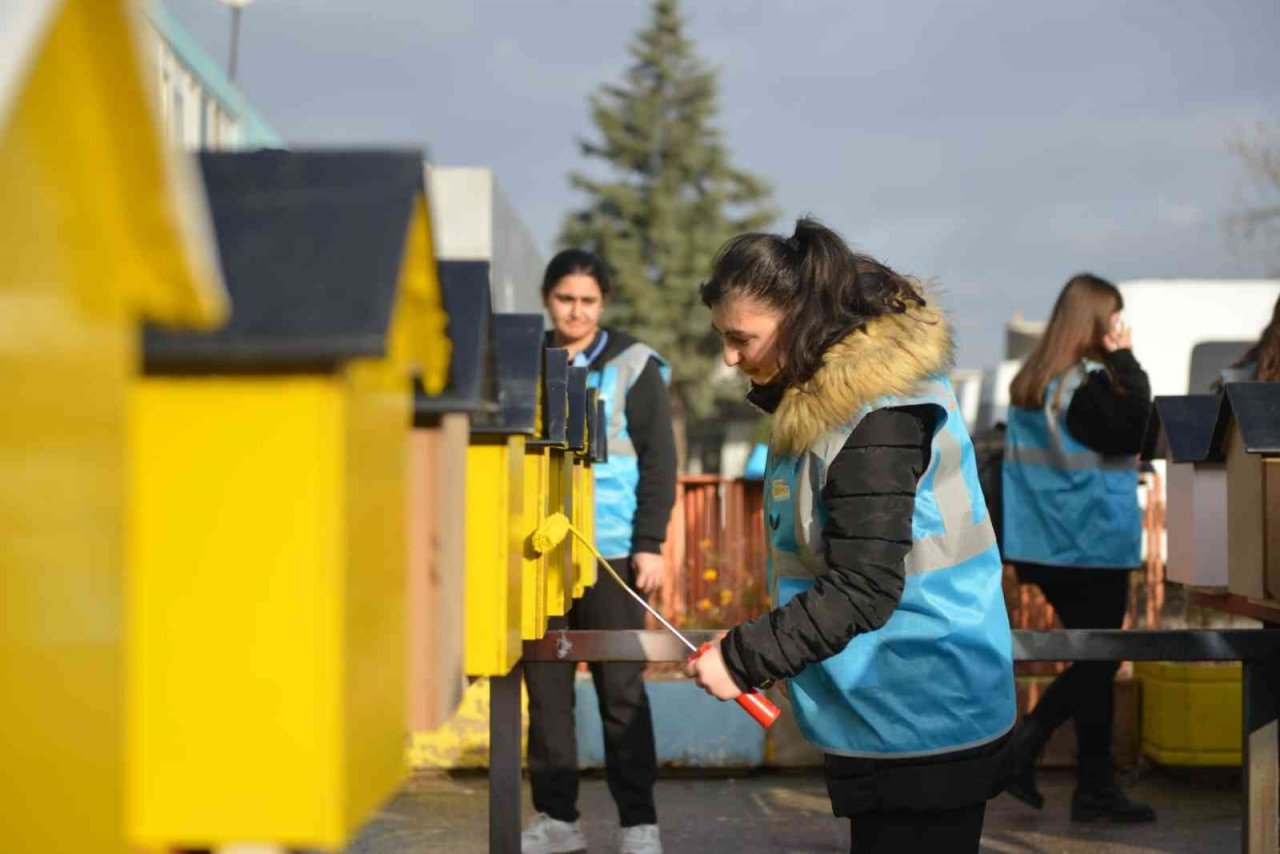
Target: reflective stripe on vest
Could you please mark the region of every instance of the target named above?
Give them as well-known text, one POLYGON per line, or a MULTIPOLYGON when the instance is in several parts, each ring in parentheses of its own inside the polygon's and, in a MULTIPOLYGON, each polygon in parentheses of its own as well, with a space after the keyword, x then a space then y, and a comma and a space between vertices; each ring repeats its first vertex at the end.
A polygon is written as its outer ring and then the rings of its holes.
POLYGON ((850 756, 903 757, 939 754, 979 745, 1003 736, 1013 725, 1015 712, 1011 641, 1001 584, 1002 566, 979 483, 973 449, 948 379, 939 376, 921 384, 910 396, 882 399, 856 413, 848 422, 824 434, 802 454, 770 454, 765 483, 765 518, 768 527, 770 586, 779 606, 808 589, 827 570, 823 532, 827 514, 821 497, 828 469, 861 419, 876 408, 921 405, 933 407, 939 415, 932 442, 929 466, 918 485, 912 519, 913 545, 904 562, 906 579, 900 604, 883 627, 854 637, 842 652, 806 668, 787 684, 801 733, 826 752, 850 756))
POLYGON ((1073 367, 1047 387, 1044 406, 1039 410, 1010 406, 1003 473, 1005 559, 1065 567, 1130 568, 1141 563, 1142 523, 1137 494, 1137 457, 1104 455, 1090 449, 1072 435, 1065 419, 1075 392, 1098 365, 1087 362, 1073 367))
POLYGON ((611 559, 626 557, 631 553, 634 520, 637 507, 636 494, 639 478, 638 462, 634 446, 627 428, 626 409, 627 395, 651 359, 658 362, 664 382, 669 381, 669 368, 657 353, 646 345, 635 342, 589 373, 588 385, 597 390, 605 405, 608 461, 592 467, 595 477, 595 542, 602 555, 611 559))

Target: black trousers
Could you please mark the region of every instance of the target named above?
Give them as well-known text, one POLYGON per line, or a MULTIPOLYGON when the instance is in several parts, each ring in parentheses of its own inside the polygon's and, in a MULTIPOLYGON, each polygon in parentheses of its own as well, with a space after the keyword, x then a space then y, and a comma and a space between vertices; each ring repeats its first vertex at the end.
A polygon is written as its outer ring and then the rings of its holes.
MULTIPOLYGON (((656 754, 651 712, 644 684, 642 663, 592 663, 590 667, 602 719, 605 748, 606 778, 623 827, 657 823, 653 792, 656 773, 656 754)), ((523 666, 529 701, 528 763, 534 808, 560 821, 577 821, 578 762, 574 712, 574 663, 530 663, 523 666)), ((552 631, 566 623, 569 629, 643 629, 645 610, 602 572, 599 579, 560 621, 554 619, 552 631)), ((609 561, 616 571, 633 585, 635 577, 628 558, 609 561)))
POLYGON ((928 852, 932 854, 975 854, 979 851, 986 804, 986 802, 954 809, 926 811, 891 811, 867 813, 851 819, 851 854, 909 854, 913 852, 928 852))
MULTIPOLYGON (((1112 747, 1114 707, 1114 679, 1120 662, 1076 662, 1060 674, 1044 693, 1030 716, 1049 734, 1069 718, 1075 722, 1077 741, 1078 778, 1081 783, 1100 783, 1112 773, 1112 747)), ((1122 626, 1128 598, 1129 572, 1121 569, 1056 568, 1035 567, 1029 570, 1020 567, 1019 578, 1036 582, 1056 611, 1064 629, 1116 629, 1122 626)))

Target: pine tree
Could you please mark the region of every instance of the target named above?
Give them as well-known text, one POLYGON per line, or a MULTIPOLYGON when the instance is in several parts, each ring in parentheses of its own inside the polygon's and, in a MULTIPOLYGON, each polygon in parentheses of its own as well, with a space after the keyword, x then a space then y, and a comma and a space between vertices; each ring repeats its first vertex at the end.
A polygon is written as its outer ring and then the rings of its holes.
POLYGON ((602 256, 614 275, 608 322, 636 335, 661 353, 672 365, 673 402, 677 419, 705 417, 712 411, 718 391, 710 381, 720 350, 698 297, 698 284, 706 277, 714 252, 726 239, 740 232, 763 228, 777 217, 770 204, 769 184, 733 166, 723 136, 714 123, 717 112, 717 73, 697 60, 692 42, 685 36, 677 0, 654 0, 650 24, 636 35, 629 49, 633 62, 620 84, 605 84, 589 101, 599 141, 580 140, 583 156, 606 165, 607 178, 597 180, 577 171, 570 174, 571 185, 588 196, 586 206, 567 215, 561 233, 561 245, 588 249, 602 256))
MULTIPOLYGON (((1257 125, 1252 134, 1241 134, 1230 140, 1229 148, 1245 168, 1248 181, 1240 195, 1235 211, 1227 216, 1227 226, 1236 237, 1246 242, 1251 241, 1264 248, 1268 265, 1276 263, 1278 255, 1275 248, 1280 232, 1280 126, 1263 122, 1257 125)), ((1280 275, 1273 267, 1271 275, 1280 275)))

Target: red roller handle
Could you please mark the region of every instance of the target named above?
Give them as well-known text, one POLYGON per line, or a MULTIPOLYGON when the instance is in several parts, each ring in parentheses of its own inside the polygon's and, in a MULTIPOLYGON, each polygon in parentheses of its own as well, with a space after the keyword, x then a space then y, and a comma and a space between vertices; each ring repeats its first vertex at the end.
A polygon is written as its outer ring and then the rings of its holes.
POLYGON ((736 698, 736 702, 764 728, 770 727, 780 716, 780 709, 763 695, 753 688, 751 691, 741 694, 736 698))
MULTIPOLYGON (((768 728, 780 717, 780 709, 757 690, 753 689, 739 695, 736 700, 739 706, 745 711, 763 728, 768 728)), ((687 660, 691 661, 699 657, 711 647, 711 643, 705 643, 687 660)))

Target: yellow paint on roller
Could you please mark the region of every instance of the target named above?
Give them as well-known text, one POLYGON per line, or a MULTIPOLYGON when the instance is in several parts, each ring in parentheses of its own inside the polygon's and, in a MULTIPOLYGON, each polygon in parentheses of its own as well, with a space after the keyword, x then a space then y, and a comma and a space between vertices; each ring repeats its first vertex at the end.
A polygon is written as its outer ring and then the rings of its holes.
POLYGON ((561 543, 570 532, 571 526, 569 519, 562 513, 556 513, 549 516, 538 528, 532 536, 532 542, 535 549, 540 553, 545 554, 561 543))

